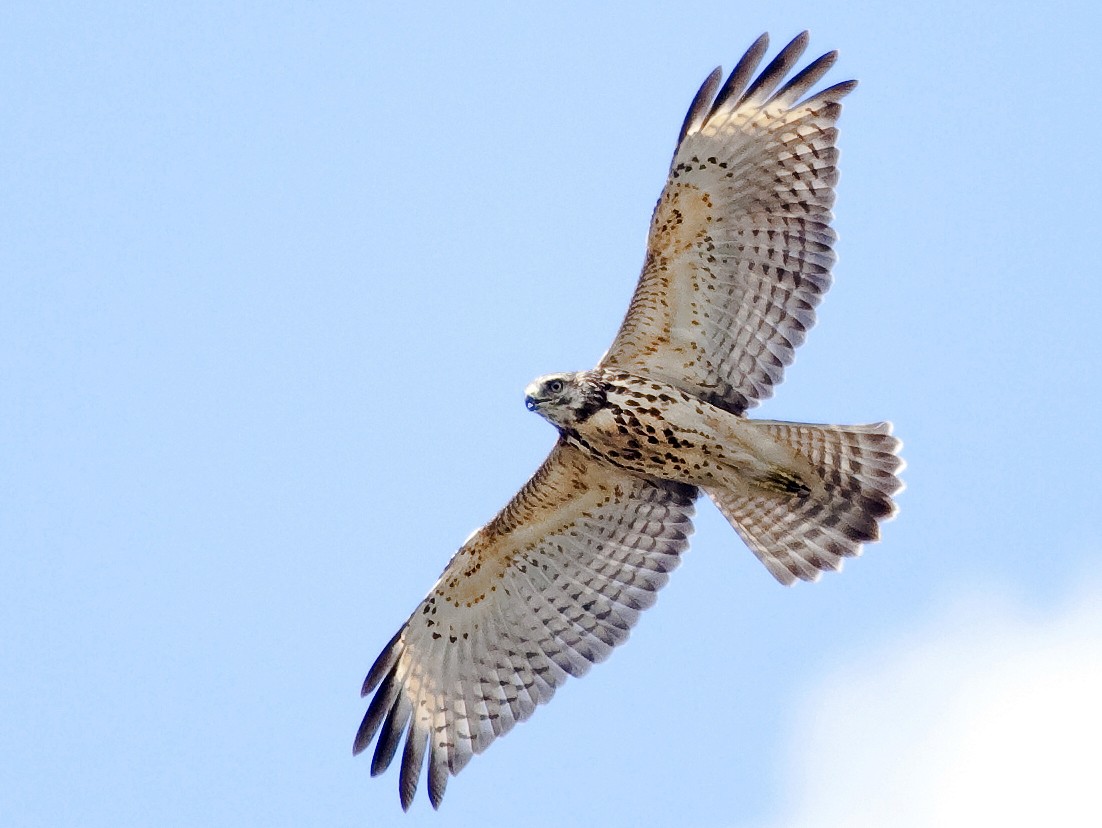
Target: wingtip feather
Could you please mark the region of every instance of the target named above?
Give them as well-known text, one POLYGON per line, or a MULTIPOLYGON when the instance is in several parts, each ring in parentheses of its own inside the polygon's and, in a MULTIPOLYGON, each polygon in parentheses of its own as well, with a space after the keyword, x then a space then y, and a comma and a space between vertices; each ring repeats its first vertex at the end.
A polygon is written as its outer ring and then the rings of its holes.
POLYGON ((428 788, 430 802, 434 810, 439 810, 445 791, 449 776, 449 771, 446 761, 437 751, 435 747, 430 752, 428 788))
POLYGON ((798 61, 807 47, 810 37, 809 32, 805 30, 795 37, 783 48, 757 77, 739 100, 739 106, 748 101, 765 100, 798 61))
POLYGON ((793 78, 783 85, 771 98, 770 102, 780 101, 789 106, 793 104, 831 69, 838 59, 838 53, 835 49, 822 55, 810 63, 796 74, 793 78))
POLYGON ((722 68, 717 66, 709 75, 698 90, 691 103, 682 125, 677 142, 678 147, 689 133, 697 130, 704 121, 710 109, 722 76, 722 68))
POLYGON ((389 673, 385 681, 371 701, 355 737, 353 745, 353 755, 358 755, 371 743, 379 727, 390 712, 401 689, 396 685, 393 673, 389 673))
POLYGON ((399 630, 387 643, 369 670, 362 686, 361 697, 365 697, 374 690, 379 683, 391 670, 399 657, 400 651, 397 645, 401 637, 403 630, 399 630))
POLYGON ((402 761, 399 778, 399 794, 403 810, 408 811, 416 792, 429 736, 424 727, 419 726, 419 719, 415 715, 410 722, 403 752, 402 761))
POLYGON ((389 767, 395 755, 411 711, 410 706, 404 694, 399 694, 388 714, 382 728, 371 763, 370 772, 373 777, 380 775, 389 767))
POLYGON ((754 72, 768 49, 769 41, 768 33, 762 33, 741 57, 717 95, 712 110, 714 112, 725 106, 728 101, 737 100, 742 94, 752 77, 754 72))

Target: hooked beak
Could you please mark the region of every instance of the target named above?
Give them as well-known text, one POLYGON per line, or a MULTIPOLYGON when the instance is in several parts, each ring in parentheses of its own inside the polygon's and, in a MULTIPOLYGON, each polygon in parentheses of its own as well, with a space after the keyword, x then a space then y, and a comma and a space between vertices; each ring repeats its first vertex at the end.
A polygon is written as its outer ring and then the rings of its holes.
POLYGON ((533 412, 537 410, 542 401, 538 396, 539 388, 539 383, 533 382, 526 387, 525 392, 525 405, 528 410, 533 412))

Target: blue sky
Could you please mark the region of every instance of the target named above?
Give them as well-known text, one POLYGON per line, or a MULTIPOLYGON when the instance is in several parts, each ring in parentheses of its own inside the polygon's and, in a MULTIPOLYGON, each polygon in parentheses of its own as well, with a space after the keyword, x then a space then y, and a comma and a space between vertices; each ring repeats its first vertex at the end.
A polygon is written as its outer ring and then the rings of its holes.
POLYGON ((1003 824, 1035 824, 1060 802, 1062 825, 1083 824, 1092 783, 1080 761, 1101 739, 1102 637, 1097 429, 1100 280, 1093 244, 1102 220, 1096 154, 1100 12, 1091 4, 685 3, 513 9, 513 4, 403 8, 372 4, 6 5, 0 13, 0 384, 0 710, 0 808, 11 825, 702 825, 976 825, 996 802, 1003 824), (841 50, 832 78, 861 80, 842 117, 836 282, 788 378, 758 416, 825 422, 894 421, 909 464, 900 515, 866 556, 813 586, 779 587, 706 501, 687 560, 624 647, 453 778, 439 815, 421 793, 409 816, 400 814, 394 773, 370 780, 368 759, 350 757, 364 672, 471 529, 491 517, 535 468, 555 439, 549 425, 524 410, 521 390, 536 374, 591 367, 611 340, 636 280, 648 222, 686 106, 713 65, 729 67, 762 30, 779 46, 805 27, 813 32, 809 54, 841 50))

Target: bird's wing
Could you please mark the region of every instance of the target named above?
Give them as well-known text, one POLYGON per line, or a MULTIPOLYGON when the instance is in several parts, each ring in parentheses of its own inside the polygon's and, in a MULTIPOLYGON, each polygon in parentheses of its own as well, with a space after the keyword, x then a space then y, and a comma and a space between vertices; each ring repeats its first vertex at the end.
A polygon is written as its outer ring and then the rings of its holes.
POLYGON ((794 39, 754 80, 750 81, 768 46, 765 34, 754 43, 716 94, 722 74, 717 68, 698 92, 685 119, 667 182, 653 214, 643 272, 622 326, 601 363, 665 380, 737 414, 771 395, 815 319, 815 308, 830 285, 836 235, 830 227, 837 175, 836 123, 841 109, 840 100, 856 86, 851 80, 805 96, 835 62, 836 52, 825 54, 784 83, 807 45, 807 32, 794 39))
POLYGON ((471 758, 549 699, 568 675, 580 676, 626 638, 640 611, 651 605, 688 544, 696 489, 681 484, 649 481, 588 460, 579 450, 560 441, 534 476, 492 521, 475 533, 454 556, 435 585, 371 667, 363 687, 364 696, 375 692, 353 746, 359 754, 379 735, 371 767, 373 776, 388 768, 404 736, 399 788, 403 808, 411 804, 427 751, 430 801, 438 807, 449 775, 457 774, 471 758))

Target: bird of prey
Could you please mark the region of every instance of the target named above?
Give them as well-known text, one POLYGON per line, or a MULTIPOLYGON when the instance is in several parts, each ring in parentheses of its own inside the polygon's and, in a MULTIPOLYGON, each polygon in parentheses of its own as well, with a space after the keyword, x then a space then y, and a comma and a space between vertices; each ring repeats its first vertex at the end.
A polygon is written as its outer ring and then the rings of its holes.
POLYGON ((769 42, 764 34, 747 51, 724 83, 718 67, 704 82, 684 119, 666 183, 652 217, 642 273, 625 318, 609 349, 593 370, 545 375, 526 387, 526 406, 556 426, 560 438, 541 467, 494 519, 472 534, 367 673, 362 695, 374 694, 353 744, 357 754, 378 737, 370 772, 383 773, 404 741, 399 782, 400 804, 408 810, 426 763, 430 802, 438 808, 449 777, 550 698, 568 676, 580 676, 622 642, 687 549, 697 494, 705 492, 772 575, 781 582, 812 581, 879 537, 879 523, 895 514, 901 446, 887 422, 856 426, 817 425, 748 419, 745 411, 770 396, 815 320, 815 309, 830 284, 835 234, 830 226, 837 176, 839 103, 857 84, 851 80, 811 92, 837 58, 830 51, 787 79, 807 46, 807 32, 795 38, 755 77, 769 42))

